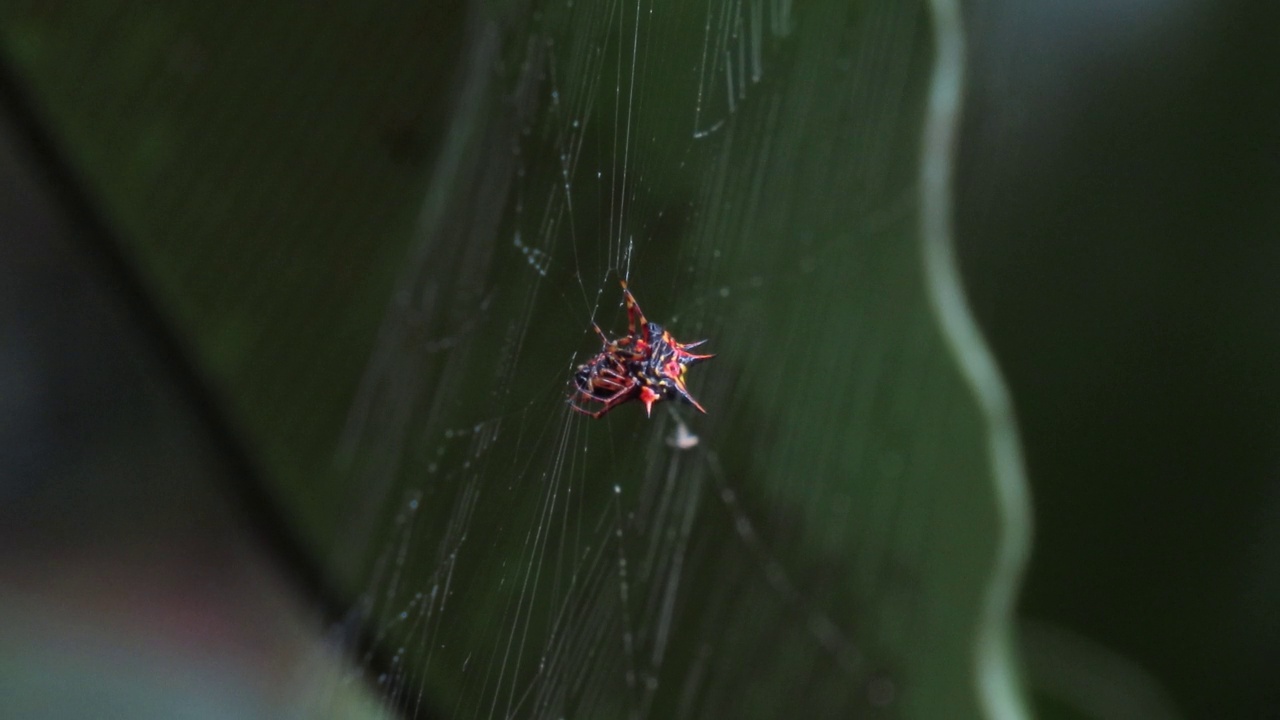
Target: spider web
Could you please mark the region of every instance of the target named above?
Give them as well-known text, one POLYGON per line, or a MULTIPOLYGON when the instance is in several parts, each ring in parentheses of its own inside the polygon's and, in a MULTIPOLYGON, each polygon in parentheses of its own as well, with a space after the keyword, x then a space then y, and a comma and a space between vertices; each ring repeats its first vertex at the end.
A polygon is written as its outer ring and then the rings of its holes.
MULTIPOLYGON (((285 2, 5 4, 1 92, 18 146, 92 255, 101 257, 220 452, 236 469, 224 484, 301 590, 329 619, 360 599, 336 634, 393 711, 471 716, 1018 715, 1007 627, 1026 537, 1015 436, 1001 384, 966 311, 950 246, 951 154, 962 97, 967 118, 957 212, 993 338, 1003 340, 1046 489, 1041 572, 1027 598, 1029 667, 1052 704, 1220 707, 1188 652, 1160 653, 1127 619, 1180 585, 1266 589, 1253 547, 1235 563, 1188 562, 1152 580, 1115 556, 1100 529, 1132 535, 1130 516, 1053 517, 1054 498, 1096 497, 1083 475, 1118 496, 1159 495, 1167 512, 1140 518, 1149 558, 1160 565, 1188 517, 1210 530, 1194 468, 1257 478, 1265 390, 1252 381, 1178 394, 1203 376, 1255 378, 1266 339, 1247 307, 1263 307, 1230 251, 1205 268, 1199 238, 1233 224, 1246 239, 1271 216, 1244 201, 1223 217, 1219 196, 1262 172, 1235 139, 1266 136, 1255 70, 1271 49, 1236 7, 1187 3, 1102 12, 1011 5, 969 6, 967 46, 954 1, 911 4, 667 2, 331 3, 319 14, 285 2), (689 375, 708 416, 668 402, 647 422, 634 404, 595 422, 565 413, 573 367, 599 349, 592 323, 620 332, 619 280, 627 277, 650 315, 683 339, 708 338, 717 358, 689 375), (1113 426, 1063 433, 1075 412, 1117 411, 1150 438, 1136 446, 1113 426), (1092 546, 1101 560, 1090 572, 1130 582, 1077 598, 1078 576, 1059 572, 1092 546), (1153 288, 1117 317, 1111 289, 1153 288), (1182 492, 1158 471, 1172 459, 1185 477, 1182 492), (1046 379, 1084 373, 1095 393, 1046 379), (1203 291, 1219 275, 1230 292, 1207 304, 1203 291), (1236 420, 1198 431, 1215 412, 1236 420), (1171 433, 1151 433, 1153 407, 1171 433)), ((68 358, 114 388, 127 379, 59 324, 46 325, 48 361, 31 363, 18 339, 18 401, 68 358)), ((70 317, 120 354, 127 343, 56 282, 27 280, 45 318, 70 317)), ((1265 646, 1262 601, 1203 591, 1240 610, 1235 635, 1203 630, 1204 645, 1265 646)), ((59 483, 39 491, 91 550, 112 545, 79 515, 84 497, 59 483)), ((185 524, 187 511, 123 474, 127 510, 185 524)), ((1247 482, 1218 503, 1217 525, 1238 539, 1259 516, 1247 482)), ((37 402, 38 435, 96 443, 59 405, 37 402)), ((1243 651, 1214 669, 1243 689, 1262 655, 1243 651)), ((70 400, 79 415, 120 420, 121 403, 70 400)), ((36 563, 51 581, 68 577, 66 556, 36 563)), ((156 592, 131 604, 136 617, 175 599, 156 592)), ((69 616, 40 596, 41 613, 61 626, 69 616)), ((1228 694, 1238 707, 1265 700, 1256 689, 1228 694)), ((50 214, 25 202, 19 181, 17 217, 50 214)), ((93 680, 100 662, 57 676, 93 680)), ((1176 607, 1190 628, 1202 602, 1176 607)), ((174 462, 174 483, 200 479, 174 462)), ((7 508, 24 531, 28 505, 7 508)), ((14 240, 44 241, 15 224, 14 240)))
MULTIPOLYGON (((366 628, 392 660, 377 679, 384 703, 402 712, 457 717, 875 717, 914 713, 910 682, 928 674, 922 654, 967 656, 967 638, 948 637, 928 604, 939 567, 966 563, 932 553, 957 524, 940 516, 965 509, 959 537, 991 519, 983 499, 929 494, 940 467, 960 477, 981 475, 977 435, 926 307, 915 235, 914 178, 928 47, 923 7, 879 2, 793 8, 788 2, 635 2, 535 5, 508 26, 472 8, 452 119, 424 199, 419 224, 339 443, 343 504, 329 564, 361 591, 350 623, 366 628), (649 421, 634 402, 592 421, 567 406, 573 369, 600 349, 592 323, 614 336, 626 328, 618 281, 626 279, 648 316, 685 341, 706 338, 717 358, 689 371, 690 388, 709 413, 661 402, 649 421)), ((973 711, 963 693, 948 701, 960 716, 973 711)))

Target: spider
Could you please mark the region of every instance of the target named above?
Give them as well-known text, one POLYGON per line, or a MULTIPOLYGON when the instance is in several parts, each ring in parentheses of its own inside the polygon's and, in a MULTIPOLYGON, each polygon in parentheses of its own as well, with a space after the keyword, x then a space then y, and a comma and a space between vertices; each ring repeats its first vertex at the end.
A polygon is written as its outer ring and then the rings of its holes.
POLYGON ((592 324, 603 345, 603 350, 589 361, 579 366, 574 376, 576 391, 569 405, 576 411, 598 419, 618 405, 637 398, 645 405, 646 415, 650 417, 653 404, 663 399, 682 400, 701 412, 707 412, 690 394, 685 385, 684 375, 687 367, 715 356, 695 354, 688 351, 703 344, 706 340, 685 344, 678 343, 660 324, 648 322, 624 279, 621 284, 628 312, 628 332, 626 336, 610 340, 597 325, 592 324), (599 410, 591 411, 578 405, 578 401, 602 404, 599 410))

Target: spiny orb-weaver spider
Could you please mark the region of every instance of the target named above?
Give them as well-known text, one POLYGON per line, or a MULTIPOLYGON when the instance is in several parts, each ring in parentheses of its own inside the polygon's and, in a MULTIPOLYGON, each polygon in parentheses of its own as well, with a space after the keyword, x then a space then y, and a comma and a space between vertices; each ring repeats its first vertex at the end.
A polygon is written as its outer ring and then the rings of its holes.
POLYGON ((682 400, 702 412, 707 412, 690 394, 685 385, 684 375, 688 367, 715 356, 694 354, 688 351, 703 344, 706 340, 685 344, 678 343, 660 324, 648 322, 624 279, 621 283, 628 314, 628 332, 626 336, 610 340, 597 325, 592 324, 603 344, 602 351, 586 363, 579 366, 574 376, 576 391, 569 404, 574 410, 598 419, 618 405, 637 398, 644 403, 647 417, 651 414, 653 404, 663 399, 682 400), (600 403, 602 407, 594 412, 579 406, 578 402, 600 403))

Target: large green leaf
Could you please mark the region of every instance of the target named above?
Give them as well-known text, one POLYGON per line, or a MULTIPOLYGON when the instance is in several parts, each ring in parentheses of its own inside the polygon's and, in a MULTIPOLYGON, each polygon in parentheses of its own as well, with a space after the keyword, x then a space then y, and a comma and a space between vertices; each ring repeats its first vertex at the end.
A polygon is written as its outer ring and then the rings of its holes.
POLYGON ((282 4, 90 4, 80 8, 6 7, 4 41, 160 302, 250 445, 291 527, 352 600, 356 619, 391 658, 384 679, 388 703, 454 715, 724 717, 1015 717, 1022 714, 1006 636, 1026 527, 1017 446, 1000 383, 967 317, 950 254, 948 182, 964 57, 954 8, 883 2, 709 6, 675 1, 628 5, 495 3, 458 9, 331 5, 324 14, 282 4), (618 275, 626 276, 648 315, 685 341, 706 337, 717 358, 689 374, 706 416, 661 404, 649 421, 632 405, 595 421, 571 412, 565 400, 573 367, 599 348, 590 323, 620 332, 618 275))

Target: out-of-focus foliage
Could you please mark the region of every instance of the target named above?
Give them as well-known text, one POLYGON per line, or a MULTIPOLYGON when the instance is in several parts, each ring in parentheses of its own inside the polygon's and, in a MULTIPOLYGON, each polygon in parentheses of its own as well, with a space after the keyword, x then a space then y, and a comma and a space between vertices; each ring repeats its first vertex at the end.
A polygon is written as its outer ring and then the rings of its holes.
POLYGON ((1280 314, 1280 165, 1273 161, 1280 146, 1280 51, 1270 30, 1280 19, 1277 5, 1257 2, 1059 3, 979 4, 969 21, 974 59, 958 186, 959 245, 975 311, 982 320, 1014 393, 1036 505, 1036 541, 1022 607, 1025 616, 1105 651, 1087 663, 1076 652, 1028 650, 1027 659, 1061 675, 1042 682, 1085 706, 1110 705, 1118 712, 1153 688, 1127 685, 1136 666, 1188 717, 1264 717, 1280 702, 1270 675, 1280 661, 1280 541, 1275 528, 1280 512, 1280 314), (1122 673, 1105 653, 1113 653, 1131 666, 1122 673))

